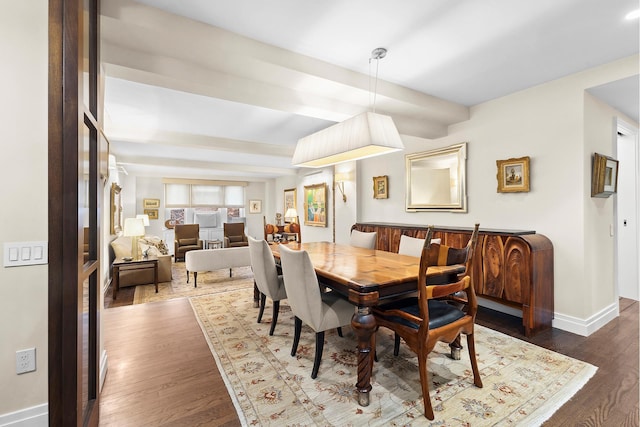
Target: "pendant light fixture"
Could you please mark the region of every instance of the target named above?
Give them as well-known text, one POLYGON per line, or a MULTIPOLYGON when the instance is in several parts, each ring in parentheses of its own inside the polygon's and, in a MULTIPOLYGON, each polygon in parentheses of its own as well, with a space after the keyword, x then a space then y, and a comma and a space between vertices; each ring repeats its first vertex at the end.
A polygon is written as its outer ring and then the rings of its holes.
POLYGON ((373 107, 373 112, 365 112, 300 139, 297 144, 292 161, 294 166, 315 167, 322 167, 344 162, 371 157, 404 149, 402 141, 395 125, 391 117, 375 113, 375 102, 377 94, 378 61, 386 56, 387 50, 383 48, 375 48, 369 61, 376 60, 376 70, 373 107))

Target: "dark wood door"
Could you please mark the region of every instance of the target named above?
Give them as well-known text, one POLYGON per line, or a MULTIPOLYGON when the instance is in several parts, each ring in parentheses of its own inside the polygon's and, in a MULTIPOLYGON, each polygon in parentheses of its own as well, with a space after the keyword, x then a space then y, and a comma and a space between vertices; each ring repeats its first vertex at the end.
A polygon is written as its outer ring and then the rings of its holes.
POLYGON ((99 172, 98 73, 98 0, 49 0, 49 267, 49 424, 53 426, 98 426, 99 402, 99 277, 100 267, 99 256, 101 192, 99 172))

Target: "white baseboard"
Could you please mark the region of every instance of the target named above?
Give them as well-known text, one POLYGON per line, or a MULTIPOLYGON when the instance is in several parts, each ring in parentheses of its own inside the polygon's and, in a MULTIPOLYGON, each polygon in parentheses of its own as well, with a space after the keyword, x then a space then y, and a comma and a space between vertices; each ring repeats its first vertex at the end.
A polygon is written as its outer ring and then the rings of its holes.
POLYGON ((0 427, 10 426, 13 427, 47 427, 49 419, 48 414, 48 403, 44 403, 33 407, 6 414, 0 414, 0 427))
MULTIPOLYGON (((605 308, 586 319, 581 319, 555 312, 552 322, 552 327, 583 336, 588 336, 596 331, 610 321, 619 316, 619 304, 616 302, 605 308)), ((483 307, 522 318, 522 311, 518 309, 486 299, 478 297, 478 304, 483 307)))
POLYGON ((583 336, 589 336, 610 321, 619 316, 619 304, 616 300, 616 302, 608 306, 586 319, 581 319, 574 317, 557 313, 555 313, 552 325, 553 327, 583 336))

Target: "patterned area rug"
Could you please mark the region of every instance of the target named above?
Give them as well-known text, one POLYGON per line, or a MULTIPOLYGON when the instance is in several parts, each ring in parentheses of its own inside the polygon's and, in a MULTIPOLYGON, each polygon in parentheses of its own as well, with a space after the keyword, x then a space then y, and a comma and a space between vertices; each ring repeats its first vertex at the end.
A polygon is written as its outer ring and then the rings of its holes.
POLYGON ((357 358, 355 348, 356 337, 350 327, 343 328, 344 337, 340 338, 335 331, 327 331, 322 363, 316 380, 310 379, 315 347, 315 334, 304 325, 296 358, 290 355, 293 333, 293 316, 285 300, 281 304, 280 313, 274 336, 268 335, 272 307, 269 300, 261 324, 256 323, 258 309, 253 307, 252 290, 245 289, 216 295, 189 298, 244 425, 369 426, 407 425, 418 426, 537 426, 547 419, 592 377, 597 367, 536 346, 480 326, 476 326, 476 347, 479 366, 484 387, 480 389, 474 386, 466 347, 459 362, 449 359, 449 346, 440 342, 430 355, 428 363, 431 380, 431 397, 436 419, 430 423, 424 416, 416 356, 402 344, 399 357, 393 357, 393 335, 383 327, 377 334, 378 361, 374 366, 369 407, 362 407, 357 404, 355 389, 357 358))
POLYGON ((248 288, 252 290, 254 285, 251 267, 246 267, 234 268, 232 271, 232 277, 229 277, 229 269, 224 269, 208 272, 204 272, 198 273, 198 287, 194 287, 194 280, 193 273, 190 274, 189 283, 187 283, 187 277, 184 263, 174 263, 172 266, 172 282, 159 283, 158 289, 158 293, 155 293, 155 285, 151 284, 147 285, 137 285, 134 294, 133 304, 137 304, 177 298, 213 294, 235 290, 248 288))

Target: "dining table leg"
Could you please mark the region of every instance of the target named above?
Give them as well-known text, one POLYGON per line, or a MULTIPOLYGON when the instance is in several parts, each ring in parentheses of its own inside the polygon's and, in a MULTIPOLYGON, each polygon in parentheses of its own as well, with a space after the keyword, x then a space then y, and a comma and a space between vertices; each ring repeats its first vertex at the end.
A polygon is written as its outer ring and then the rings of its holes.
POLYGON ((369 406, 369 393, 372 388, 370 382, 372 373, 375 345, 375 335, 376 323, 370 307, 357 307, 352 318, 351 324, 357 337, 358 362, 356 387, 358 394, 358 403, 362 406, 369 406))

